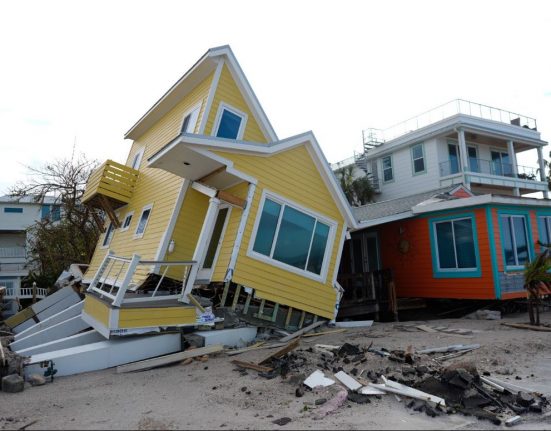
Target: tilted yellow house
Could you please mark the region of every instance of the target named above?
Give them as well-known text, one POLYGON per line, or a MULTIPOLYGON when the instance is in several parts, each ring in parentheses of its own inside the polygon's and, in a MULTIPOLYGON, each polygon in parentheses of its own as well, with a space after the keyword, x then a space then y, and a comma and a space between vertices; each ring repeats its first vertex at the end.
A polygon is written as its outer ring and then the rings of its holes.
POLYGON ((279 140, 228 45, 208 50, 191 69, 168 90, 124 136, 133 141, 125 166, 109 160, 91 175, 83 201, 87 204, 102 207, 109 217, 85 278, 90 285, 82 316, 106 336, 157 327, 195 325, 197 321, 196 300, 190 294, 194 286, 218 282, 225 283, 224 301, 230 290, 237 301, 240 293, 247 296, 246 308, 252 299, 261 301, 259 317, 268 301, 273 309, 272 321, 278 312, 287 309, 287 324, 294 309, 302 312, 301 325, 306 313, 333 320, 338 305, 339 291, 336 279, 342 246, 347 229, 355 223, 348 204, 313 134, 309 132, 283 140, 279 140), (183 281, 170 292, 158 290, 162 280, 170 278, 183 281))

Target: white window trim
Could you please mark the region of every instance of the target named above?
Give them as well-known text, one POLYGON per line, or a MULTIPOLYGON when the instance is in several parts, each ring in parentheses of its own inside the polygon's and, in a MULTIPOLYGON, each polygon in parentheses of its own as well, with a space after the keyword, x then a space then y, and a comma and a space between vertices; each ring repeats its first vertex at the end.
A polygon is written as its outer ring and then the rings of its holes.
POLYGON ((185 112, 180 123, 180 129, 181 133, 195 133, 197 127, 197 123, 199 118, 200 112, 202 105, 203 101, 200 101, 185 112), (190 118, 190 125, 192 120, 193 121, 194 121, 191 132, 183 132, 182 129, 183 124, 186 117, 196 111, 197 115, 193 119, 193 114, 190 118))
MULTIPOLYGON (((473 244, 475 248, 477 244, 474 244, 474 234, 473 217, 463 217, 461 218, 455 218, 446 220, 438 221, 433 222, 433 232, 436 252, 436 256, 438 272, 469 272, 478 271, 478 266, 473 267, 469 268, 459 268, 458 265, 457 252, 455 236, 455 232, 453 222, 457 221, 466 220, 470 220, 473 234, 473 244), (439 255, 438 241, 438 237, 436 227, 437 224, 448 223, 451 222, 452 230, 452 235, 456 268, 442 268, 440 264, 439 255)), ((475 252, 475 258, 476 256, 476 250, 475 252)))
POLYGON ((219 241, 220 241, 215 252, 211 268, 203 269, 204 262, 206 258, 207 251, 211 241, 213 232, 209 235, 209 239, 205 248, 205 255, 201 263, 201 267, 198 271, 205 270, 211 270, 211 279, 212 275, 216 269, 218 259, 224 240, 227 227, 231 216, 232 206, 228 204, 221 204, 218 209, 217 218, 220 210, 228 208, 228 210, 221 233, 219 241))
POLYGON ((507 269, 517 269, 524 268, 524 264, 519 263, 515 233, 515 229, 512 220, 514 218, 519 218, 523 219, 524 223, 524 232, 527 242, 528 261, 532 260, 531 259, 530 244, 530 237, 528 231, 528 221, 526 215, 516 214, 501 214, 500 217, 506 217, 512 219, 509 224, 511 229, 508 231, 511 235, 511 243, 515 260, 515 264, 509 266, 505 261, 505 256, 503 259, 504 267, 507 269))
POLYGON ((216 137, 222 116, 223 111, 227 110, 232 113, 241 117, 242 119, 238 132, 237 136, 235 140, 242 140, 248 118, 248 115, 244 112, 237 109, 229 105, 224 102, 220 102, 215 119, 213 127, 211 132, 211 136, 215 136, 216 137))
POLYGON ((102 244, 100 248, 103 249, 108 249, 113 239, 116 229, 113 224, 114 223, 110 222, 107 228, 103 237, 102 244), (112 233, 111 238, 108 243, 105 243, 109 229, 110 226, 113 226, 113 230, 112 233))
MULTIPOLYGON (((247 252, 247 256, 265 263, 296 274, 322 283, 326 282, 329 265, 333 251, 335 237, 338 226, 338 222, 316 212, 268 190, 264 189, 261 196, 252 233, 249 242, 247 252), (312 217, 329 226, 329 232, 321 270, 319 275, 308 271, 306 269, 302 270, 291 265, 279 261, 264 255, 253 250, 254 245, 265 201, 268 198, 282 206, 270 254, 272 255, 275 247, 278 232, 282 217, 283 206, 289 206, 312 217)), ((313 240, 313 234, 311 240, 313 240)))
POLYGON ((132 158, 132 162, 130 166, 130 167, 134 169, 139 170, 143 157, 145 147, 142 148, 136 152, 132 158), (134 165, 134 160, 137 160, 137 165, 135 168, 134 165))
POLYGON ((134 211, 129 211, 131 212, 126 213, 121 227, 120 230, 120 232, 123 232, 129 230, 132 220, 130 223, 127 227, 124 227, 125 222, 129 216, 132 216, 133 219, 134 211))
POLYGON ((381 159, 381 167, 382 177, 383 183, 389 183, 393 182, 395 178, 394 173, 393 159, 392 154, 388 154, 390 155, 382 156, 381 159), (383 160, 388 157, 390 159, 390 163, 391 163, 390 169, 392 173, 392 178, 389 180, 385 180, 385 174, 384 176, 385 171, 384 164, 383 160))
POLYGON ((141 211, 138 220, 134 234, 133 240, 134 239, 139 239, 143 237, 147 228, 150 219, 151 219, 153 204, 149 204, 145 206, 144 206, 141 211), (149 208, 150 212, 145 224, 144 228, 142 233, 138 234, 137 231, 139 227, 140 221, 142 217, 144 212, 148 210, 149 208))

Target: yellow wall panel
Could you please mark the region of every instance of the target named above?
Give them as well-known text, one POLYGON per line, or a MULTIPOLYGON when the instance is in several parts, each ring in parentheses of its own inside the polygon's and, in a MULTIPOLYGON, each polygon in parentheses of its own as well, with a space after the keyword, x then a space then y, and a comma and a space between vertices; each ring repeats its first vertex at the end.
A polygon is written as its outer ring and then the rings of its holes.
POLYGON ((109 306, 101 301, 90 295, 86 295, 84 306, 84 311, 98 322, 102 323, 105 327, 109 327, 109 316, 110 310, 109 306))
POLYGON ((165 326, 191 324, 196 323, 196 311, 195 307, 179 306, 181 307, 146 308, 121 309, 119 315, 119 328, 121 329, 156 326, 165 326))
POLYGON ((223 102, 241 111, 246 113, 248 117, 243 137, 243 140, 264 143, 269 141, 268 137, 264 136, 257 122, 234 80, 227 66, 224 64, 220 77, 213 101, 212 107, 209 114, 205 130, 205 135, 211 135, 212 130, 220 102, 223 102))
POLYGON ((234 273, 233 281, 255 289, 261 297, 278 303, 314 313, 321 316, 332 318, 336 294, 332 285, 332 281, 344 220, 310 155, 306 147, 303 145, 269 157, 262 157, 218 151, 215 153, 234 162, 234 167, 258 179, 257 186, 234 273), (330 256, 326 281, 322 283, 285 270, 247 256, 247 251, 259 207, 263 189, 273 192, 329 218, 338 223, 330 256))

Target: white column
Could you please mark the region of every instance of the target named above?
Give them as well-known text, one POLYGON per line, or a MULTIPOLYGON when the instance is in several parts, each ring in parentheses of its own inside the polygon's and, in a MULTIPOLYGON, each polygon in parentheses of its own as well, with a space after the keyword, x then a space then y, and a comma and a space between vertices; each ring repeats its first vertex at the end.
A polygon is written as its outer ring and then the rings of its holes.
POLYGON ((200 266, 203 262, 206 253, 208 242, 212 233, 216 219, 218 210, 220 204, 220 200, 212 196, 209 200, 209 205, 195 249, 192 260, 196 262, 192 267, 188 276, 184 291, 181 300, 182 302, 189 303, 188 295, 192 289, 200 266))
MULTIPOLYGON (((514 145, 512 140, 508 140, 507 143, 508 152, 510 161, 511 161, 512 167, 512 172, 514 176, 514 178, 518 178, 518 168, 517 163, 516 154, 514 150, 514 145)), ((513 191, 515 196, 520 196, 520 192, 519 187, 514 187, 513 191)))
MULTIPOLYGON (((537 147, 538 156, 538 160, 540 172, 540 177, 541 181, 547 183, 547 181, 545 173, 545 166, 542 147, 537 147)), ((549 199, 549 194, 547 188, 543 193, 545 199, 549 199)))
POLYGON ((466 145, 465 136, 463 128, 459 128, 457 132, 458 134, 458 139, 460 155, 460 162, 463 174, 464 182, 465 186, 470 189, 470 182, 468 178, 467 172, 469 172, 468 159, 467 147, 466 145))

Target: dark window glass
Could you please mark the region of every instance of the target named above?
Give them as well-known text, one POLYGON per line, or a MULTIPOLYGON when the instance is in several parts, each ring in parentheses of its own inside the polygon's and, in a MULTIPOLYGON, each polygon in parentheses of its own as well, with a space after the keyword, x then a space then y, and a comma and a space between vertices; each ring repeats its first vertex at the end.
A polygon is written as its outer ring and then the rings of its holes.
POLYGON ((456 259, 453 241, 452 222, 441 222, 436 224, 436 233, 438 249, 439 264, 441 269, 447 269, 456 268, 456 259))
POLYGON ((255 242, 253 248, 253 250, 264 255, 270 256, 271 251, 277 225, 281 208, 281 205, 266 198, 264 205, 256 236, 255 242))
POLYGON ((473 232, 472 221, 471 219, 454 220, 453 223, 458 268, 475 268, 477 267, 473 232))
POLYGON ((217 133, 217 137, 232 139, 236 139, 237 138, 242 119, 240 116, 233 113, 227 110, 223 110, 222 116, 220 122, 217 133))
POLYGON ((5 207, 4 209, 4 213, 23 213, 23 208, 9 207, 5 207))
POLYGON ((213 263, 222 233, 228 211, 228 208, 222 208, 218 213, 217 217, 209 245, 207 251, 203 266, 203 268, 211 268, 213 263))
POLYGON ((308 261, 307 270, 316 274, 320 274, 321 272, 324 256, 326 248, 329 231, 329 226, 319 222, 317 222, 315 229, 311 247, 308 261))

